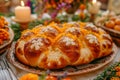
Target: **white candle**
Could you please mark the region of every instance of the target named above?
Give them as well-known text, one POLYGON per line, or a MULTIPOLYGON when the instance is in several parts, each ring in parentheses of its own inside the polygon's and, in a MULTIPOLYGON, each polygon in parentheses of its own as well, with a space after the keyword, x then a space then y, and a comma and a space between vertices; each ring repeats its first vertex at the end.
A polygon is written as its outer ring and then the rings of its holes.
POLYGON ((21 2, 21 6, 17 6, 15 9, 15 18, 19 20, 24 21, 30 20, 31 16, 31 12, 30 7, 24 6, 24 2, 22 0, 21 2))
POLYGON ((101 5, 101 3, 99 1, 93 0, 91 5, 90 3, 88 9, 91 14, 97 14, 99 12, 101 5))

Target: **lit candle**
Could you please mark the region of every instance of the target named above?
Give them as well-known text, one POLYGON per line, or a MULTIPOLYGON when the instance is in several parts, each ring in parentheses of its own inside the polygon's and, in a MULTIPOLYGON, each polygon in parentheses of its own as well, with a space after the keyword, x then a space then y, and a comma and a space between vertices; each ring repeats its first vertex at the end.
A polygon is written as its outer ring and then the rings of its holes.
POLYGON ((17 6, 15 9, 15 18, 22 21, 26 21, 30 20, 31 16, 31 12, 30 7, 24 6, 24 2, 22 1, 21 1, 21 6, 17 6))
POLYGON ((95 4, 96 2, 96 0, 93 0, 92 3, 95 4))
POLYGON ((102 4, 98 1, 94 0, 92 0, 92 4, 89 4, 89 5, 88 9, 91 14, 97 14, 99 12, 101 5, 102 4))

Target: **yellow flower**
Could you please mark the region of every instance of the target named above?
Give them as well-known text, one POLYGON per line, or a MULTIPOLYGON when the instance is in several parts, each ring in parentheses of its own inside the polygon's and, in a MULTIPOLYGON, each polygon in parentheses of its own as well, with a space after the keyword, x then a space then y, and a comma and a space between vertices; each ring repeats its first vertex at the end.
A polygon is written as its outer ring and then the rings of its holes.
POLYGON ((19 80, 39 80, 39 79, 38 75, 30 73, 26 74, 19 78, 19 80))

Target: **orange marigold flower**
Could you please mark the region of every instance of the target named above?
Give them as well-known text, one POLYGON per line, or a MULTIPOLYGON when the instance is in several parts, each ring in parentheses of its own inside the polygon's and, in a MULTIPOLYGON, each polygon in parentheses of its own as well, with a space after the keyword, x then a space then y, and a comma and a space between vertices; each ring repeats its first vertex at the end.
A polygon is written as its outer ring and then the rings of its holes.
POLYGON ((0 28, 2 28, 6 26, 7 25, 9 24, 6 22, 4 17, 0 16, 0 28))
POLYGON ((35 74, 29 73, 30 74, 26 74, 19 78, 19 80, 39 80, 39 76, 35 74))
POLYGON ((109 80, 120 80, 120 78, 118 77, 113 77, 109 80))
POLYGON ((57 78, 53 76, 48 75, 45 80, 57 80, 57 78))
POLYGON ((80 10, 84 10, 86 7, 86 5, 85 4, 81 4, 80 6, 80 10))
POLYGON ((72 79, 68 77, 63 79, 61 80, 72 80, 72 79))
POLYGON ((116 67, 115 68, 116 71, 120 71, 120 67, 118 66, 116 67))
POLYGON ((120 72, 116 72, 116 75, 119 76, 120 76, 120 72))
POLYGON ((0 39, 5 40, 9 39, 9 34, 6 30, 2 29, 0 29, 0 39))

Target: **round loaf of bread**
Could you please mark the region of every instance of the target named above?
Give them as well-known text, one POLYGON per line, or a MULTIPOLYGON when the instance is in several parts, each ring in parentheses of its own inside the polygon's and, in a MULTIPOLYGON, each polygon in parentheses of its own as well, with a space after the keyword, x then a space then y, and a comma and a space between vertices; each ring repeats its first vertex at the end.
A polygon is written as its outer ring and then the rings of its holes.
POLYGON ((105 31, 100 28, 98 28, 94 25, 91 23, 71 22, 73 23, 56 24, 58 23, 50 23, 50 24, 45 26, 41 25, 37 26, 31 30, 25 30, 22 34, 20 38, 17 42, 15 48, 15 54, 19 61, 23 63, 24 64, 35 67, 37 67, 45 69, 59 69, 68 66, 68 65, 73 66, 85 64, 87 64, 94 60, 102 57, 107 56, 112 53, 112 49, 113 43, 111 38, 105 31))

